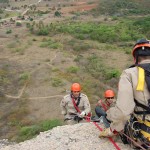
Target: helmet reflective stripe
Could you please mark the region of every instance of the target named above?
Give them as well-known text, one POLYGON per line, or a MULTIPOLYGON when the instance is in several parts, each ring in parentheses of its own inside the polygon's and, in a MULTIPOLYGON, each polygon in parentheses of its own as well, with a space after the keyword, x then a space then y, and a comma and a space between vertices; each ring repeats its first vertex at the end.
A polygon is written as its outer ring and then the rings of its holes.
MULTIPOLYGON (((135 55, 134 54, 137 48, 144 47, 145 49, 145 47, 149 47, 150 49, 150 43, 148 44, 149 43, 145 43, 143 44, 139 44, 134 47, 132 53, 133 57, 135 57, 135 55)), ((144 48, 142 48, 142 49, 143 49, 144 48)))

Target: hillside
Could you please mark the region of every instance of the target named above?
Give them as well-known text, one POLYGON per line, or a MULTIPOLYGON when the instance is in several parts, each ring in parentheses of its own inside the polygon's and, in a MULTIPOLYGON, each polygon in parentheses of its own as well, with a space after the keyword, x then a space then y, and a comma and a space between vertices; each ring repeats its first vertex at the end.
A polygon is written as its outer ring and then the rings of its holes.
POLYGON ((104 91, 108 89, 113 89, 117 95, 118 80, 122 70, 130 66, 134 62, 131 53, 132 47, 136 40, 144 37, 150 39, 150 20, 149 11, 146 7, 149 3, 145 0, 142 1, 142 5, 137 5, 136 0, 132 0, 132 5, 134 10, 138 8, 139 12, 136 16, 135 13, 126 13, 129 9, 117 9, 120 5, 129 7, 126 1, 122 0, 113 10, 113 13, 107 13, 118 1, 110 1, 109 5, 105 5, 105 0, 80 0, 76 1, 70 0, 41 0, 9 0, 9 3, 0 3, 0 90, 0 139, 8 139, 12 141, 19 142, 33 137, 46 129, 39 129, 39 126, 44 124, 64 125, 63 118, 61 114, 59 105, 62 97, 70 92, 70 87, 73 82, 78 82, 81 84, 83 93, 87 94, 91 104, 93 116, 95 105, 99 99, 104 97, 104 91), (33 131, 33 135, 29 136, 25 134, 21 137, 23 129, 33 127, 38 127, 33 131), (120 16, 120 11, 124 12, 120 16), (56 118, 60 122, 55 122, 56 118))
MULTIPOLYGON (((105 139, 101 138, 101 139, 98 138, 99 132, 99 131, 93 123, 81 123, 83 124, 69 125, 64 126, 60 127, 57 127, 49 131, 41 133, 35 138, 31 140, 26 141, 21 143, 3 147, 0 150, 42 150, 40 149, 49 150, 84 150, 82 149, 87 150, 116 150, 116 149, 113 144, 108 140, 110 139, 105 139)), ((131 148, 129 146, 125 145, 123 145, 119 139, 119 138, 115 140, 117 145, 122 150, 131 150, 131 148)))

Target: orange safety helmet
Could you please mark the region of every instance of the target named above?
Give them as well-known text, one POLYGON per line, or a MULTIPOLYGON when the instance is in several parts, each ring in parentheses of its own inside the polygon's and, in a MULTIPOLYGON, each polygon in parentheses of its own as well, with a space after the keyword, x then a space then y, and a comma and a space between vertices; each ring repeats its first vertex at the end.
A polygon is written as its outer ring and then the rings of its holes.
POLYGON ((106 99, 107 98, 110 98, 115 96, 114 92, 111 90, 106 90, 104 95, 106 99))
POLYGON ((138 41, 134 46, 133 51, 132 49, 132 54, 134 58, 135 63, 137 64, 138 62, 138 56, 150 56, 150 41, 145 39, 142 39, 138 41))
POLYGON ((73 83, 71 87, 71 91, 81 91, 81 87, 79 83, 73 83))

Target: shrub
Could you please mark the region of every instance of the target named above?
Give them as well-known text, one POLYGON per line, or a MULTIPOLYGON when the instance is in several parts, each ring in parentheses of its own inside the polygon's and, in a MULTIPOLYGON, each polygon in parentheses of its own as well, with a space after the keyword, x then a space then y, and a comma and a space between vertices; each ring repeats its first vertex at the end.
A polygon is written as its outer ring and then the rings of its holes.
POLYGON ((96 78, 96 79, 101 77, 106 80, 113 78, 118 78, 120 74, 121 73, 117 70, 113 68, 110 68, 104 65, 104 63, 103 63, 101 58, 100 58, 95 55, 91 56, 88 58, 88 64, 85 66, 87 71, 94 77, 96 78))
POLYGON ((78 67, 72 66, 68 68, 67 71, 67 72, 72 73, 77 73, 79 69, 78 67))
POLYGON ((36 125, 26 126, 25 126, 21 128, 19 133, 18 136, 17 141, 19 142, 24 141, 28 139, 30 139, 34 137, 40 133, 41 132, 49 130, 57 126, 63 125, 62 124, 62 122, 60 120, 56 119, 52 120, 48 120, 44 121, 43 122, 36 125))
POLYGON ((33 18, 28 19, 31 21, 33 21, 33 18))
POLYGON ((10 29, 6 31, 6 34, 8 34, 12 33, 12 30, 10 29))
MULTIPOLYGON (((58 24, 55 25, 55 30, 58 32, 68 33, 73 35, 77 38, 81 40, 88 39, 94 40, 98 41, 102 43, 105 43, 110 42, 108 43, 127 41, 136 40, 141 37, 143 37, 143 33, 139 29, 139 27, 134 25, 132 20, 127 20, 125 21, 121 21, 116 24, 112 25, 95 23, 82 23, 73 22, 58 24)), ((147 34, 145 33, 148 37, 149 31, 147 34)), ((150 30, 146 30, 144 31, 148 31, 150 30)), ((149 23, 148 24, 149 26, 149 23)))
POLYGON ((52 86, 57 87, 64 85, 63 84, 62 80, 59 78, 54 78, 50 79, 52 80, 52 86))
POLYGON ((16 26, 22 26, 22 23, 20 22, 16 22, 16 26))
POLYGON ((105 74, 105 78, 108 80, 114 78, 118 78, 120 76, 120 72, 118 70, 114 69, 108 69, 108 71, 106 70, 107 71, 103 74, 105 74))
POLYGON ((30 76, 28 75, 30 74, 25 72, 21 74, 20 75, 19 79, 21 80, 25 80, 24 81, 29 79, 30 76))
POLYGON ((30 23, 26 23, 26 28, 30 28, 31 27, 30 23))
POLYGON ((62 47, 62 45, 60 43, 53 41, 50 39, 47 40, 46 38, 45 40, 43 40, 40 46, 41 47, 46 47, 56 49, 62 47))
POLYGON ((1 8, 0 10, 0 14, 2 14, 4 12, 1 8))
POLYGON ((36 33, 38 35, 48 35, 49 33, 49 32, 48 28, 44 27, 43 28, 39 28, 36 33))
POLYGON ((80 44, 76 44, 73 48, 73 50, 80 52, 81 51, 86 51, 90 49, 92 47, 88 44, 84 43, 80 44))

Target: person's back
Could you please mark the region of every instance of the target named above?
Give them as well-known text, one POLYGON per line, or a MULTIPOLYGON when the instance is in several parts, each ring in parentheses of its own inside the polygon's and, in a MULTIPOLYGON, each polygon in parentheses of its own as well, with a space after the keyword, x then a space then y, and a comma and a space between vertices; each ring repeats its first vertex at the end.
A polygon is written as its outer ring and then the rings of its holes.
MULTIPOLYGON (((107 112, 107 119, 111 121, 110 128, 105 129, 100 135, 99 137, 103 137, 114 136, 116 132, 120 132, 124 130, 125 134, 126 134, 139 145, 144 147, 145 149, 149 149, 150 147, 150 93, 150 41, 143 39, 136 43, 136 44, 133 49, 133 56, 135 60, 135 65, 131 67, 128 69, 124 70, 120 78, 118 90, 118 95, 115 107, 110 108, 107 112), (136 135, 135 133, 136 130, 136 135)), ((129 138, 126 138, 126 142, 131 144, 132 143, 129 138)), ((136 147, 137 145, 132 144, 136 147)))

